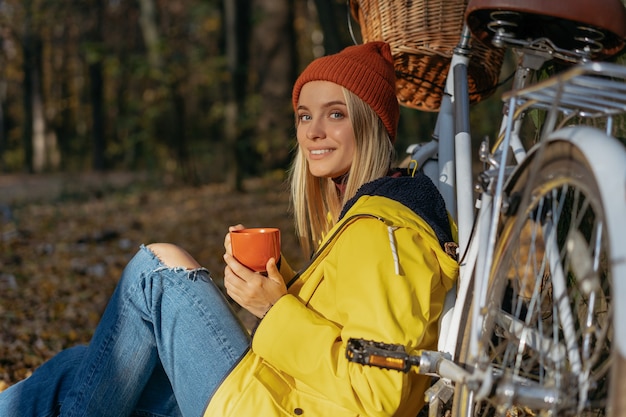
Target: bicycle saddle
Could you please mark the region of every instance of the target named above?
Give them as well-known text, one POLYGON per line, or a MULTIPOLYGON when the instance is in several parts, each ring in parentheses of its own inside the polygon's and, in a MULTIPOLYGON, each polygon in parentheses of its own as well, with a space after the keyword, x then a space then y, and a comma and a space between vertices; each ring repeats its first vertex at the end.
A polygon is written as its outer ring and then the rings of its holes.
POLYGON ((624 46, 626 34, 626 10, 620 0, 570 0, 564 1, 526 0, 470 0, 466 12, 466 21, 474 36, 489 46, 499 34, 508 39, 517 39, 531 42, 536 39, 549 39, 553 46, 563 50, 578 51, 585 51, 588 59, 604 59, 617 54, 624 46))

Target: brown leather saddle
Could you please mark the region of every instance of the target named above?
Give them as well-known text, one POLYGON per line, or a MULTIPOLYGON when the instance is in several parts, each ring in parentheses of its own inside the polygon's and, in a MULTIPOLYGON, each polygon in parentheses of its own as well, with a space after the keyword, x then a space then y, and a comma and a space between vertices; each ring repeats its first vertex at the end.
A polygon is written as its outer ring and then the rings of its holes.
POLYGON ((626 10, 620 0, 522 0, 470 0, 466 12, 466 21, 474 36, 489 46, 498 30, 504 31, 506 36, 514 36, 518 39, 532 39, 547 38, 557 47, 566 50, 587 50, 591 59, 604 59, 615 55, 624 48, 626 33, 626 10))

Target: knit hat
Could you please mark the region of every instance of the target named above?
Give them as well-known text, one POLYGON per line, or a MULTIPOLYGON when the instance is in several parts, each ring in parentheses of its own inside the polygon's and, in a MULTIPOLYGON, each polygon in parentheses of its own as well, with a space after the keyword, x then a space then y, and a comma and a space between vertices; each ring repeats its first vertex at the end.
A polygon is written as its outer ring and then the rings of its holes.
POLYGON ((312 81, 329 81, 345 87, 364 101, 378 114, 390 136, 391 142, 395 141, 399 117, 399 106, 395 90, 395 72, 390 47, 386 42, 370 42, 360 45, 349 46, 336 54, 321 57, 311 62, 297 79, 293 89, 292 100, 295 111, 297 107, 300 93, 303 85, 312 81))

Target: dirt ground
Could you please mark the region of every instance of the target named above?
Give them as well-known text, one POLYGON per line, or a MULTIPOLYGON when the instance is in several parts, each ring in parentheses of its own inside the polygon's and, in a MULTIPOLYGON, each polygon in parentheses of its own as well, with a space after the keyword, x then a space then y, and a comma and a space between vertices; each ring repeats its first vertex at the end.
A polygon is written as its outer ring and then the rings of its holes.
MULTIPOLYGON (((218 184, 196 187, 155 185, 159 182, 138 174, 118 173, 109 175, 0 176, 0 391, 27 376, 44 361, 64 348, 88 342, 123 268, 141 244, 162 241, 180 244, 213 273, 214 279, 220 284, 223 270, 223 239, 229 225, 240 223, 250 226, 275 226, 281 228, 284 254, 296 267, 302 265, 302 257, 294 235, 286 185, 282 180, 252 180, 245 183, 246 193, 231 193, 218 184)), ((252 318, 243 311, 239 315, 249 327, 254 324, 252 318)))

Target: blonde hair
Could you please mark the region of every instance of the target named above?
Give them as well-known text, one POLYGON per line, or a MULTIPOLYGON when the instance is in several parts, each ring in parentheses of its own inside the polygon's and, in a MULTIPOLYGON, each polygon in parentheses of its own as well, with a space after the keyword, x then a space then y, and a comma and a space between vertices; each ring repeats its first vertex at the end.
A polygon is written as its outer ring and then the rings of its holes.
MULTIPOLYGON (((344 182, 345 190, 341 196, 332 178, 316 178, 309 172, 307 160, 298 145, 295 158, 289 173, 292 204, 295 222, 295 228, 304 252, 309 256, 316 249, 325 235, 336 223, 342 208, 348 200, 354 196, 362 185, 375 179, 385 176, 388 172, 395 154, 387 130, 379 117, 370 106, 346 88, 342 88, 346 101, 348 114, 352 124, 355 140, 355 151, 350 169, 344 182)), ((296 127, 299 122, 296 117, 296 127)))

